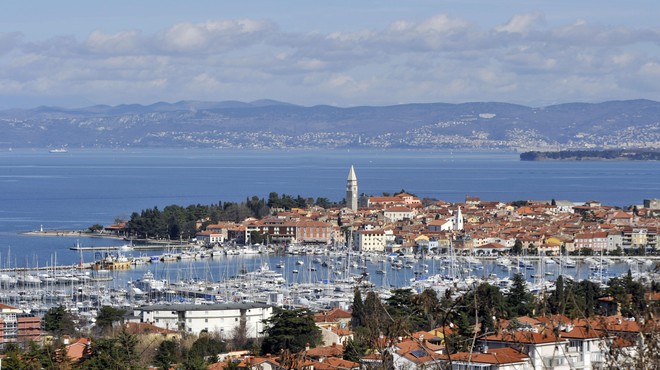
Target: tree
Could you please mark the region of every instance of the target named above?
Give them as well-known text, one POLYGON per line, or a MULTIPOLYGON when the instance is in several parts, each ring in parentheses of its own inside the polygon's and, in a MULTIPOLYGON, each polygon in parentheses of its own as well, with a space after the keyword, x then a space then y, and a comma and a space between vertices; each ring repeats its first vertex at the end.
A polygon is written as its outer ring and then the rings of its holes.
MULTIPOLYGON (((471 321, 476 314, 476 318, 480 324, 480 329, 482 334, 493 332, 495 327, 495 323, 493 317, 499 317, 503 315, 506 307, 505 300, 501 292, 498 288, 487 283, 480 283, 473 292, 466 294, 465 301, 465 311, 471 321)), ((476 325, 477 321, 472 323, 476 325)))
POLYGON ((267 236, 265 236, 257 230, 254 230, 250 232, 250 242, 253 244, 262 244, 266 242, 267 240, 267 236))
POLYGON ((528 315, 532 314, 533 308, 533 297, 527 289, 527 284, 524 275, 520 273, 516 273, 513 277, 512 284, 510 292, 506 298, 507 300, 507 308, 511 317, 528 315))
POLYGON ((44 329, 56 336, 71 335, 76 332, 75 324, 72 315, 61 305, 59 306, 50 308, 44 316, 44 329))
POLYGON ((169 370, 172 364, 178 362, 178 345, 175 341, 171 340, 167 340, 162 342, 161 342, 157 349, 157 352, 154 358, 154 364, 160 369, 169 370))
POLYGON ((239 370, 239 361, 229 361, 223 368, 223 370, 239 370))
POLYGON ((21 359, 23 354, 19 347, 14 343, 9 343, 6 347, 4 352, 4 356, 5 356, 2 360, 2 364, 5 368, 10 369, 17 369, 21 370, 26 368, 23 363, 21 359))
POLYGON ((315 202, 315 205, 321 207, 325 209, 327 209, 331 207, 331 205, 330 201, 326 198, 318 197, 315 202))
POLYGON ((370 342, 371 347, 373 347, 377 344, 375 342, 380 335, 384 333, 386 325, 390 321, 377 293, 373 291, 369 291, 366 296, 364 302, 364 309, 366 322, 362 322, 366 329, 365 336, 370 342))
POLYGON ((522 242, 518 239, 516 239, 516 240, 513 247, 512 246, 511 253, 514 255, 518 255, 522 254, 523 250, 523 246, 522 242))
POLYGON ((136 349, 138 341, 136 336, 127 332, 123 329, 116 337, 102 338, 93 341, 88 355, 84 357, 80 367, 81 369, 96 370, 106 370, 110 369, 127 370, 137 370, 142 368, 139 364, 140 356, 136 349))
POLYGON ((95 224, 90 226, 89 226, 88 230, 91 232, 99 232, 103 230, 105 228, 101 225, 99 224, 95 224))
POLYGON ((350 339, 345 342, 344 348, 343 359, 355 362, 360 362, 360 359, 365 356, 367 352, 367 348, 365 344, 361 341, 356 339, 350 339))
POLYGON ((97 316, 96 323, 97 328, 102 331, 105 331, 111 327, 114 322, 121 320, 126 311, 122 309, 118 309, 110 306, 103 306, 99 311, 97 316))
POLYGON ((276 307, 271 318, 263 321, 267 327, 265 331, 266 336, 263 341, 261 350, 263 354, 270 353, 278 353, 283 349, 287 349, 294 353, 301 351, 305 348, 307 344, 314 347, 321 342, 321 331, 315 324, 314 320, 311 314, 308 310, 304 309, 285 310, 276 307))
POLYGON ((203 358, 192 356, 183 359, 180 369, 190 370, 205 370, 209 367, 206 363, 203 358))
MULTIPOLYGON (((51 358, 46 354, 49 352, 42 350, 41 346, 34 342, 30 342, 27 349, 23 353, 21 357, 21 361, 25 369, 41 369, 49 365, 51 358)), ((63 369, 64 367, 58 366, 58 369, 63 369)))
POLYGON ((551 314, 565 314, 565 302, 564 279, 562 275, 558 275, 555 285, 555 289, 548 298, 547 303, 548 309, 551 314))
POLYGON ((438 299, 436 291, 432 289, 426 289, 415 297, 414 301, 417 307, 418 315, 422 316, 424 323, 424 328, 428 330, 436 327, 437 321, 437 313, 439 309, 440 305, 440 300, 438 299))
MULTIPOLYGON (((397 289, 392 291, 392 295, 387 301, 387 311, 395 322, 399 320, 405 333, 409 329, 410 331, 429 330, 435 327, 435 319, 434 315, 439 304, 437 296, 433 290, 428 289, 419 294, 415 294, 409 289, 397 289)), ((397 336, 404 333, 388 330, 392 335, 397 336)))
POLYGON ((203 359, 208 356, 214 356, 218 354, 226 351, 227 347, 225 342, 217 335, 206 334, 202 334, 192 345, 188 352, 186 357, 189 358, 195 357, 203 359))
POLYGON ((116 338, 117 347, 119 348, 119 356, 118 360, 122 363, 129 366, 129 368, 133 368, 138 361, 140 356, 137 350, 138 339, 136 335, 128 333, 124 328, 118 334, 116 338))
POLYGON ((354 289, 354 294, 351 315, 351 324, 352 328, 356 328, 364 325, 365 320, 366 322, 364 303, 361 296, 361 293, 357 285, 354 289))

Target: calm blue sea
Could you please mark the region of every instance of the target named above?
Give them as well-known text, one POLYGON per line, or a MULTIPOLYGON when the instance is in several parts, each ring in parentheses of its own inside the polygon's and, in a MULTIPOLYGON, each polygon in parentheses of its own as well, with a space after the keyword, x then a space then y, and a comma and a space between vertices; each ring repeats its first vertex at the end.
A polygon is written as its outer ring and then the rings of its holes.
MULTIPOLYGON (((0 152, 0 266, 46 266, 56 257, 58 263, 75 263, 80 257, 68 248, 76 242, 76 238, 21 237, 20 232, 40 229, 83 229, 95 223, 110 224, 117 217, 129 217, 132 212, 155 206, 161 208, 170 204, 208 204, 220 201, 240 201, 252 195, 267 198, 270 191, 308 197, 324 197, 337 201, 344 198, 346 179, 350 165, 355 165, 360 193, 377 194, 404 189, 421 197, 433 197, 451 202, 462 201, 467 193, 485 200, 560 199, 575 201, 597 200, 619 206, 640 204, 644 198, 660 197, 660 162, 520 162, 517 153, 412 151, 289 151, 156 149, 146 150, 87 150, 73 149, 66 153, 56 154, 41 150, 19 150, 0 152)), ((114 245, 115 241, 82 238, 79 242, 84 245, 114 245)))

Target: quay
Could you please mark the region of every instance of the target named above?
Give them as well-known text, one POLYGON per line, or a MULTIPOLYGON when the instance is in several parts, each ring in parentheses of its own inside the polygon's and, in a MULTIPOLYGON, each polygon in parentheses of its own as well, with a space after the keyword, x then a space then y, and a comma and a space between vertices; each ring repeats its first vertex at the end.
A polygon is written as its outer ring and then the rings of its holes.
POLYGON ((141 245, 125 246, 84 246, 74 245, 68 249, 75 251, 137 251, 160 250, 174 250, 189 249, 189 246, 175 245, 141 245))
POLYGON ((70 265, 44 266, 46 267, 26 267, 4 268, 0 268, 0 272, 24 272, 43 271, 66 270, 79 270, 90 269, 94 266, 94 262, 86 262, 81 264, 81 263, 70 265))

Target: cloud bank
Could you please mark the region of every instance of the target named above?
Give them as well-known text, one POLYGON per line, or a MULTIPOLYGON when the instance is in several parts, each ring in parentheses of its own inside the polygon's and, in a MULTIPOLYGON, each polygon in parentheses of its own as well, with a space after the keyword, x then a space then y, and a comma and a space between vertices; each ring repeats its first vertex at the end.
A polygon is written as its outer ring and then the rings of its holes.
POLYGON ((39 41, 28 41, 18 32, 0 34, 0 96, 28 97, 35 102, 64 97, 98 103, 111 104, 188 100, 253 100, 268 98, 306 105, 333 104, 344 106, 390 104, 416 102, 506 101, 534 105, 542 105, 566 101, 595 101, 639 98, 660 99, 660 31, 656 29, 600 25, 578 18, 567 24, 549 27, 542 12, 514 14, 492 28, 484 29, 470 20, 439 13, 417 21, 401 19, 376 29, 366 29, 356 32, 290 32, 269 21, 250 19, 217 19, 200 23, 180 22, 148 35, 136 28, 113 33, 92 29, 84 40, 63 34, 39 41))

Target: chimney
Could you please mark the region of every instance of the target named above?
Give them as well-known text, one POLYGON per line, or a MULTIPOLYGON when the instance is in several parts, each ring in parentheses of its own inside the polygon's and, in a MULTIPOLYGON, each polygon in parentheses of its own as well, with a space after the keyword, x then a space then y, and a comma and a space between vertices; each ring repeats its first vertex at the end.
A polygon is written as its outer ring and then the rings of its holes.
POLYGON ((62 338, 64 346, 65 345, 69 345, 70 343, 70 337, 68 335, 64 335, 62 338))
POLYGON ((307 343, 305 345, 305 351, 309 351, 310 347, 310 345, 311 344, 307 343))

